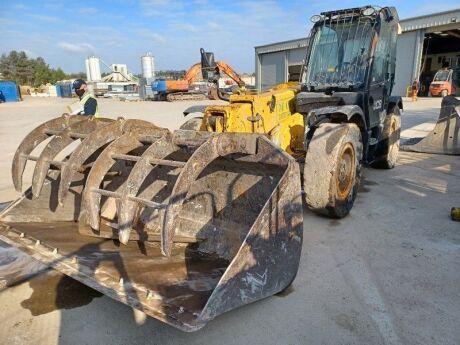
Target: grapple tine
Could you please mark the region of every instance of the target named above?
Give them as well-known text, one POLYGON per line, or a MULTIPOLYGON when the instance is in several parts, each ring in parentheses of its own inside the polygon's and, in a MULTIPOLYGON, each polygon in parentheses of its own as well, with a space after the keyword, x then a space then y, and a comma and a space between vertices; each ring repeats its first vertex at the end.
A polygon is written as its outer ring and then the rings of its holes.
POLYGON ((87 179, 85 189, 83 195, 84 204, 88 215, 88 221, 91 227, 96 230, 99 230, 99 219, 101 195, 100 193, 95 193, 94 190, 99 188, 106 174, 115 163, 117 161, 112 156, 117 153, 127 153, 135 149, 143 146, 134 133, 126 133, 107 146, 97 159, 92 167, 87 179))
POLYGON ((67 194, 74 176, 74 175, 88 158, 99 149, 118 138, 125 133, 137 133, 137 135, 141 136, 141 134, 150 138, 154 137, 156 138, 161 137, 164 133, 169 132, 167 129, 160 128, 147 121, 139 120, 126 120, 122 118, 118 118, 116 121, 93 132, 87 136, 71 155, 61 174, 61 181, 59 186, 58 197, 59 203, 62 205, 67 194), (147 128, 149 135, 144 135, 147 128))
POLYGON ((170 256, 171 254, 173 239, 179 219, 178 215, 181 207, 187 197, 187 193, 191 185, 201 173, 211 162, 219 157, 236 153, 249 154, 255 154, 257 150, 257 145, 258 135, 231 134, 224 133, 213 136, 196 150, 185 165, 178 178, 171 194, 168 205, 166 209, 163 225, 161 231, 161 248, 163 255, 170 256))
POLYGON ((73 138, 69 137, 67 131, 63 131, 62 133, 54 137, 53 138, 42 152, 39 157, 36 163, 32 179, 32 186, 33 198, 38 198, 46 178, 48 171, 50 167, 50 161, 62 150, 73 142, 73 138))
POLYGON ((74 151, 69 158, 65 167, 61 171, 61 179, 58 192, 58 202, 62 205, 67 194, 74 176, 74 175, 83 164, 92 154, 105 145, 111 142, 122 135, 123 131, 123 125, 126 121, 120 118, 115 121, 93 132, 86 137, 74 151))
POLYGON ((63 149, 72 143, 76 139, 71 136, 71 133, 78 133, 82 135, 86 135, 94 131, 101 122, 94 121, 91 117, 86 117, 84 120, 71 124, 62 132, 54 136, 47 146, 43 150, 38 159, 35 166, 32 182, 32 187, 33 197, 36 198, 39 196, 50 167, 50 161, 54 159, 63 149))
POLYGON ((156 134, 158 127, 150 123, 135 123, 134 125, 127 122, 128 126, 123 127, 127 132, 107 146, 95 162, 88 176, 84 193, 84 198, 85 208, 88 214, 88 220, 91 227, 97 231, 99 228, 99 218, 101 194, 93 192, 98 188, 103 181, 104 177, 116 161, 113 155, 126 154, 145 145, 139 139, 143 137, 156 134))
POLYGON ((143 182, 151 171, 151 159, 161 159, 166 157, 177 150, 177 146, 173 144, 171 135, 168 134, 155 142, 143 153, 140 160, 136 163, 131 172, 122 191, 122 197, 119 204, 118 216, 119 230, 119 238, 120 242, 126 244, 129 240, 131 229, 132 229, 136 211, 139 204, 128 197, 136 197, 143 182))
POLYGON ((72 116, 64 115, 60 117, 50 120, 37 127, 24 138, 15 153, 12 166, 12 176, 15 189, 20 193, 22 189, 22 177, 26 164, 28 155, 43 141, 50 137, 46 130, 59 131, 63 131, 71 124, 82 120, 86 117, 78 115, 72 116))

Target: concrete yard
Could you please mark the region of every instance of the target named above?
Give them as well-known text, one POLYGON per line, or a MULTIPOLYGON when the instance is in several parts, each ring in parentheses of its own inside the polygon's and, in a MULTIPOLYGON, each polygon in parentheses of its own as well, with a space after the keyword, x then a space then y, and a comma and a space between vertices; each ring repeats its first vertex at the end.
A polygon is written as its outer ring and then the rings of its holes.
MULTIPOLYGON (((460 157, 401 152, 397 168, 388 171, 365 168, 362 188, 351 214, 343 220, 332 220, 319 217, 304 210, 304 242, 299 272, 293 286, 284 293, 222 315, 196 333, 184 333, 142 314, 52 270, 48 270, 14 249, 0 242, 0 343, 9 344, 276 344, 460 344, 460 223, 450 220, 450 207, 460 206, 460 157)), ((12 200, 18 196, 12 185, 11 162, 16 148, 27 133, 39 124, 62 113, 69 99, 40 99, 26 98, 25 102, 0 104, 0 147, 3 153, 0 162, 0 203, 12 200)), ((161 103, 155 102, 130 103, 100 99, 101 114, 111 117, 141 118, 175 130, 184 120, 181 112, 194 102, 161 103)), ((423 136, 432 129, 439 113, 440 99, 420 99, 416 104, 406 100, 402 121, 402 137, 423 136)), ((30 179, 30 166, 26 179, 30 179)))

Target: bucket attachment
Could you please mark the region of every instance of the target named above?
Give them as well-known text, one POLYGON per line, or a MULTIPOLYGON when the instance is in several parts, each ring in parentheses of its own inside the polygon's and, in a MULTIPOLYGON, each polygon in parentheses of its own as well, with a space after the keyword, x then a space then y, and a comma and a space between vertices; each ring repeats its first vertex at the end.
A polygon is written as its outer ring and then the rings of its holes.
POLYGON ((23 250, 39 260, 103 293, 184 331, 196 331, 219 314, 280 292, 294 280, 298 268, 302 243, 302 207, 299 166, 294 159, 263 136, 252 134, 213 133, 179 130, 172 133, 144 121, 119 119, 115 121, 77 117, 67 117, 53 120, 39 127, 26 137, 16 153, 13 165, 13 177, 16 187, 21 186, 22 171, 28 159, 37 161, 32 187, 0 214, 0 239, 23 250), (77 138, 82 142, 60 162, 53 159, 59 152, 77 138), (53 136, 37 159, 31 159, 32 149, 49 136, 53 136))
POLYGON ((440 115, 434 129, 424 138, 412 138, 405 142, 401 147, 402 150, 407 151, 429 153, 451 155, 460 155, 460 101, 452 96, 447 96, 442 100, 440 115))

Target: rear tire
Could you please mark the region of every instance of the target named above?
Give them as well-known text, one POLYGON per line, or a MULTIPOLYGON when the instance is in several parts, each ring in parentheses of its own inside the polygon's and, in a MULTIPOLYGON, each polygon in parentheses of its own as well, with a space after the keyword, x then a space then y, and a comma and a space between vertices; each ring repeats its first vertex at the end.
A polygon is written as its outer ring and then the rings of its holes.
POLYGON ((362 145, 361 133, 356 124, 335 124, 327 123, 320 126, 315 132, 308 149, 305 160, 304 175, 304 187, 306 204, 313 212, 335 218, 342 218, 348 215, 353 206, 358 190, 361 175, 362 145))
POLYGON ((188 120, 180 126, 180 129, 183 130, 189 130, 200 131, 203 119, 203 117, 195 117, 188 120))
POLYGON ((399 107, 395 106, 390 114, 386 117, 381 141, 377 144, 378 146, 375 153, 375 158, 371 165, 373 168, 382 169, 391 169, 395 167, 399 151, 400 141, 400 135, 401 123, 399 107))

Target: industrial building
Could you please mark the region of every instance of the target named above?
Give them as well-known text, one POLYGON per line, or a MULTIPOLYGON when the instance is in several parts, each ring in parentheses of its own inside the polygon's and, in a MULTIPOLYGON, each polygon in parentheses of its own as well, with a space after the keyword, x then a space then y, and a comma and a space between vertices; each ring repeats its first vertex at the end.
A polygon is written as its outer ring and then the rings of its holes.
MULTIPOLYGON (((451 68, 460 68, 460 8, 453 10, 400 20, 401 31, 398 39, 396 69, 396 79, 393 94, 405 96, 407 88, 415 79, 419 79, 421 84, 421 94, 426 96, 429 84, 437 70, 447 66, 451 68)), ((264 89, 275 84, 280 83, 299 80, 301 67, 305 57, 308 44, 308 37, 294 40, 287 41, 255 47, 255 58, 256 88, 264 89)))

